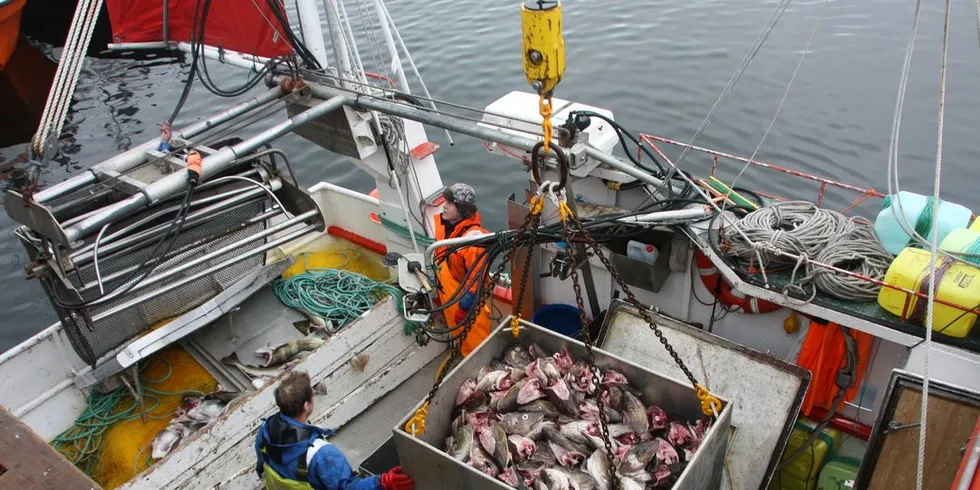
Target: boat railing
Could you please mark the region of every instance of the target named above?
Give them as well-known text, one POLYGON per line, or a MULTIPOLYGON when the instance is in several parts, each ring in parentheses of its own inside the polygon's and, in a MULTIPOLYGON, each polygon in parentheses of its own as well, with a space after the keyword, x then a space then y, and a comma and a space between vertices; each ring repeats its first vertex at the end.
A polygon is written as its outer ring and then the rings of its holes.
MULTIPOLYGON (((710 176, 715 176, 721 166, 728 162, 735 162, 772 172, 787 174, 795 178, 814 182, 818 184, 817 193, 814 204, 821 207, 824 203, 824 197, 830 187, 854 196, 850 203, 840 211, 844 215, 871 198, 882 199, 887 195, 874 189, 868 189, 823 177, 813 175, 758 160, 682 142, 656 135, 639 133, 640 144, 646 144, 664 160, 673 165, 670 158, 665 154, 660 145, 668 145, 679 148, 689 148, 690 151, 709 156, 712 162, 710 176)), ((883 287, 906 293, 906 310, 910 309, 913 296, 928 301, 928 295, 922 292, 913 290, 861 274, 816 261, 810 257, 805 259, 813 265, 883 287)), ((970 308, 936 297, 935 302, 961 311, 964 315, 968 313, 980 314, 980 306, 970 308)), ((799 197, 792 199, 752 189, 756 193, 766 198, 782 201, 799 200, 799 197)), ((706 253, 717 265, 731 269, 725 259, 713 253, 706 253)), ((763 281, 768 289, 767 269, 763 267, 749 270, 750 275, 755 276, 757 272, 761 272, 763 281)), ((797 306, 798 301, 785 301, 785 306, 797 306)))
MULTIPOLYGON (((771 171, 790 175, 797 178, 812 181, 818 183, 818 189, 814 204, 822 207, 828 187, 844 190, 857 196, 841 211, 844 215, 869 199, 887 197, 884 193, 874 189, 868 189, 835 180, 806 173, 770 163, 733 154, 685 143, 668 138, 650 134, 640 133, 639 137, 641 142, 646 144, 663 158, 668 159, 657 143, 671 145, 681 148, 690 147, 690 150, 710 156, 712 161, 710 176, 716 176, 720 163, 728 160, 771 171)), ((756 190, 755 192, 765 197, 780 201, 798 200, 756 190)))

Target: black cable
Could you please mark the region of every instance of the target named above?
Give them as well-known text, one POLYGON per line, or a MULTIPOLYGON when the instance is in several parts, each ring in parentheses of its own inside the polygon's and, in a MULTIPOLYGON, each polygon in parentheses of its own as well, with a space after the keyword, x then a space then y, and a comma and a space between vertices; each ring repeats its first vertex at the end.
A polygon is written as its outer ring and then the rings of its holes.
POLYGON ((195 186, 188 186, 184 199, 177 213, 172 220, 170 226, 157 242, 153 249, 136 268, 131 271, 125 279, 119 281, 120 286, 109 292, 105 292, 94 298, 77 303, 70 303, 53 294, 52 297, 56 305, 64 309, 72 309, 83 308, 96 305, 106 301, 107 297, 123 296, 148 277, 163 261, 172 248, 182 228, 187 212, 190 207, 190 202, 195 186), (126 283, 130 283, 121 292, 119 288, 126 283), (161 253, 164 242, 168 243, 161 253), (152 265, 148 265, 151 260, 155 261, 152 265), (136 276, 143 274, 135 280, 136 276))

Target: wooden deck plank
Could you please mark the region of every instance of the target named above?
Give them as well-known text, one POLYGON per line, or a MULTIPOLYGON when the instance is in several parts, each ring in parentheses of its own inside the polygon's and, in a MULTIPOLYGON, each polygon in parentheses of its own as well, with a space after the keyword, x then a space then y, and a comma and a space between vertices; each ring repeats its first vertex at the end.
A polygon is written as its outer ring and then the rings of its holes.
POLYGON ((39 437, 26 425, 0 405, 0 469, 0 488, 21 490, 40 489, 97 489, 101 488, 85 474, 39 437))
MULTIPOLYGON (((925 457, 924 488, 935 489, 949 489, 954 481, 962 456, 960 451, 970 439, 974 425, 980 415, 980 408, 932 394, 929 401, 929 411, 925 457)), ((916 484, 917 449, 920 432, 916 426, 892 431, 885 438, 868 490, 913 490, 916 484)), ((916 423, 919 419, 921 403, 921 391, 903 388, 892 419, 902 425, 916 423)))

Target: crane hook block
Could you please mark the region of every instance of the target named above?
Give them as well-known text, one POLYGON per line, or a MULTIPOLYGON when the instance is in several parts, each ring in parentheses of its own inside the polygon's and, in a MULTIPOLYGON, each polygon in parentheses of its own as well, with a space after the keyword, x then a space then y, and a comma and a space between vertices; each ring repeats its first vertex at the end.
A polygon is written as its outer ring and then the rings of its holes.
POLYGON ((560 82, 565 66, 565 53, 562 29, 561 1, 551 0, 526 0, 522 5, 523 63, 526 77, 530 85, 538 94, 549 96, 560 82))

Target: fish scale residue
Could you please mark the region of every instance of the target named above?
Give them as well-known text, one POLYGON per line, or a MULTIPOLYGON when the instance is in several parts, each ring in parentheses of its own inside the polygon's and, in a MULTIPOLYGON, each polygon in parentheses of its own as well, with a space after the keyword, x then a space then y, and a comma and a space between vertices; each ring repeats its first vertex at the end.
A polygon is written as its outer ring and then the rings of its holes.
MULTIPOLYGON (((148 416, 145 425, 139 417, 118 423, 105 433, 99 460, 93 477, 105 490, 110 490, 124 484, 149 466, 150 444, 153 439, 174 417, 174 413, 182 404, 184 396, 147 394, 145 400, 148 416)), ((209 393, 217 388, 218 382, 181 347, 172 344, 154 356, 149 365, 142 373, 145 388, 171 393, 194 391, 209 393)), ((134 401, 131 396, 121 400, 116 410, 126 410, 134 401)))

